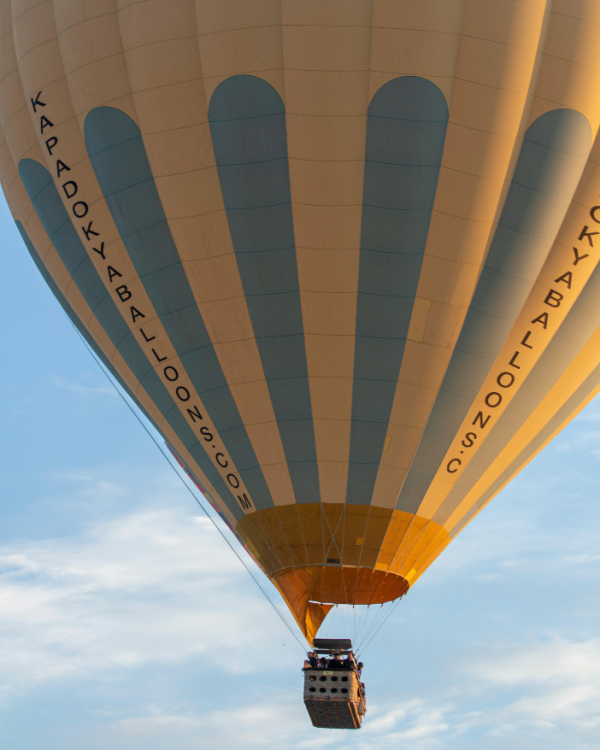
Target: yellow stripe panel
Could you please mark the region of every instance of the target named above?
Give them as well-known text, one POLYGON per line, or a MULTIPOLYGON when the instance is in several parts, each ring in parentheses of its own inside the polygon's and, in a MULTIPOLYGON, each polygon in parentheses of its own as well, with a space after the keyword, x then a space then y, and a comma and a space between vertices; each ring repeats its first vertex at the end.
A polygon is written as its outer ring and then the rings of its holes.
MULTIPOLYGON (((597 330, 576 358, 522 427, 505 447, 485 474, 467 495, 445 524, 445 528, 450 532, 486 490, 519 455, 554 416, 590 374, 600 363, 600 330, 597 330)), ((598 385, 579 406, 527 460, 518 471, 538 454, 584 407, 600 390, 598 385)))
MULTIPOLYGON (((545 3, 526 3, 498 2, 491 14, 488 3, 469 3, 465 5, 456 68, 456 79, 452 93, 449 121, 437 192, 421 274, 389 428, 390 446, 383 456, 373 499, 374 504, 392 508, 395 504, 402 480, 409 467, 442 382, 493 234, 503 192, 514 167, 514 160, 529 113, 528 93, 535 70, 536 55, 544 20, 545 3)), ((441 3, 439 13, 445 12, 441 3)))
MULTIPOLYGON (((521 314, 460 428, 417 512, 427 518, 433 517, 465 467, 481 447, 491 430, 479 431, 477 442, 469 451, 461 451, 462 441, 473 425, 473 419, 480 408, 486 411, 485 396, 492 391, 501 391, 503 400, 500 406, 494 409, 489 428, 499 418, 519 388, 499 388, 496 381, 501 372, 512 369, 508 365, 514 352, 520 351, 518 382, 523 380, 533 367, 549 343, 587 281, 597 262, 583 263, 574 272, 573 265, 573 243, 577 244, 583 254, 584 248, 576 241, 582 226, 587 222, 590 207, 596 203, 600 173, 594 163, 576 193, 574 209, 565 219, 559 233, 569 245, 555 244, 521 314), (534 328, 535 348, 529 349, 519 346, 528 330, 532 329, 532 320, 546 309, 552 311, 548 328, 544 329, 539 324, 534 328), (544 301, 551 287, 565 286, 564 300, 557 309, 544 307, 544 301), (573 270, 572 289, 568 290, 564 284, 557 284, 555 280, 561 274, 573 270), (449 473, 447 469, 448 461, 456 457, 462 460, 461 472, 449 473), (594 191, 588 180, 597 186, 594 191)), ((589 85, 590 75, 595 75, 600 89, 600 50, 591 51, 589 45, 578 46, 577 41, 587 36, 586 22, 577 22, 566 26, 562 32, 568 41, 555 42, 544 55, 535 109, 540 114, 542 105, 538 102, 541 92, 553 97, 552 106, 543 105, 546 111, 561 106, 572 106, 580 91, 589 85), (555 71, 556 59, 550 52, 558 53, 561 49, 564 54, 571 53, 567 59, 561 59, 560 66, 568 65, 568 87, 565 82, 565 76, 557 76, 554 89, 546 76, 548 69, 555 71)), ((590 120, 593 136, 597 134, 600 115, 600 103, 597 98, 588 96, 584 112, 590 120)), ((554 18, 550 25, 549 39, 553 39, 562 28, 554 18)), ((503 382, 509 382, 511 376, 506 376, 503 382)))
MULTIPOLYGON (((557 288, 564 297, 559 308, 544 308, 551 312, 547 332, 539 326, 536 332, 540 355, 577 299, 580 292, 598 263, 596 253, 589 248, 587 237, 582 244, 576 240, 584 226, 593 222, 590 218, 590 207, 596 204, 600 187, 600 137, 597 136, 584 173, 557 239, 515 328, 521 337, 516 343, 514 331, 508 339, 518 346, 525 332, 532 328, 531 321, 542 312, 543 302, 551 288, 557 288), (570 270, 572 274, 571 289, 563 282, 555 282, 570 270), (588 255, 584 259, 576 262, 574 244, 579 256, 588 255)), ((590 373, 588 364, 582 370, 579 358, 576 370, 570 369, 571 375, 576 375, 576 385, 572 385, 566 373, 551 386, 543 403, 537 406, 524 425, 516 429, 510 442, 503 446, 495 460, 469 490, 461 504, 448 520, 446 527, 450 530, 509 466, 590 373), (563 382, 568 383, 566 393, 562 394, 563 382)), ((520 347, 521 366, 526 371, 531 369, 530 364, 540 357, 526 357, 531 353, 520 347)), ((507 346, 504 350, 504 359, 500 355, 499 362, 506 363, 514 350, 507 346)), ((594 345, 588 343, 579 355, 586 362, 585 352, 594 345)), ((495 373, 500 371, 496 366, 495 373)))

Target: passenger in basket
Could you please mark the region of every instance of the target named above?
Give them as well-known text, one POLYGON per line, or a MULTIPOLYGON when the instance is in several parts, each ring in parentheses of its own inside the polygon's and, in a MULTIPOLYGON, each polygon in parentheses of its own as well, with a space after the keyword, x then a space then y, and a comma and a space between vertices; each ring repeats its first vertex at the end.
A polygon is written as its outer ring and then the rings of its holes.
POLYGON ((342 666, 341 659, 339 654, 335 654, 332 660, 329 661, 329 668, 338 669, 342 668, 342 666))
POLYGON ((319 667, 324 669, 327 668, 328 664, 328 660, 324 657, 321 657, 319 660, 319 667))
POLYGON ((309 658, 310 666, 313 668, 317 668, 319 663, 317 658, 316 653, 312 652, 310 653, 309 654, 309 658))
POLYGON ((358 662, 356 672, 358 677, 360 678, 362 673, 362 670, 364 666, 362 662, 358 662))

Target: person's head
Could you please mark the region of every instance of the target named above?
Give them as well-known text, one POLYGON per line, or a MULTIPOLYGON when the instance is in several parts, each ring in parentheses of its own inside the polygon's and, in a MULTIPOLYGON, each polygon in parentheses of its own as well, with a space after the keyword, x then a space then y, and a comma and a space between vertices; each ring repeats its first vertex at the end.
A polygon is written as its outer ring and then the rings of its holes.
POLYGON ((360 669, 362 669, 364 665, 363 664, 362 662, 358 662, 357 667, 360 669))
POLYGON ((335 654, 334 656, 334 660, 338 660, 338 661, 340 660, 340 656, 339 654, 335 654))

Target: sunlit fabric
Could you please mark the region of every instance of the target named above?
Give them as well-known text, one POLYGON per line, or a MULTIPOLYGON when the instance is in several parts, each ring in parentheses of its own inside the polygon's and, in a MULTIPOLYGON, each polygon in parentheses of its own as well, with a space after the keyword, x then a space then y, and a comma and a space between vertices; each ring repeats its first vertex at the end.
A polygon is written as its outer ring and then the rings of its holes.
POLYGON ((91 5, 83 0, 54 0, 39 4, 0 0, 3 52, 0 58, 0 182, 29 254, 84 341, 163 437, 178 461, 282 595, 309 641, 334 604, 370 605, 401 598, 459 532, 600 389, 600 145, 600 44, 590 42, 600 21, 600 6, 556 3, 467 3, 463 0, 318 0, 159 0, 91 5))

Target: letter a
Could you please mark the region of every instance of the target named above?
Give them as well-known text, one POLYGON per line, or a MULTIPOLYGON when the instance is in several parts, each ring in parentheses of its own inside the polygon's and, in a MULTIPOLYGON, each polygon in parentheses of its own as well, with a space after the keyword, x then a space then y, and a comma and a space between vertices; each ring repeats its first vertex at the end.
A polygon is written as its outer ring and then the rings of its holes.
POLYGON ((565 273, 561 276, 559 278, 555 279, 555 283, 563 282, 566 283, 568 288, 571 289, 572 277, 572 271, 571 273, 570 271, 565 273))

